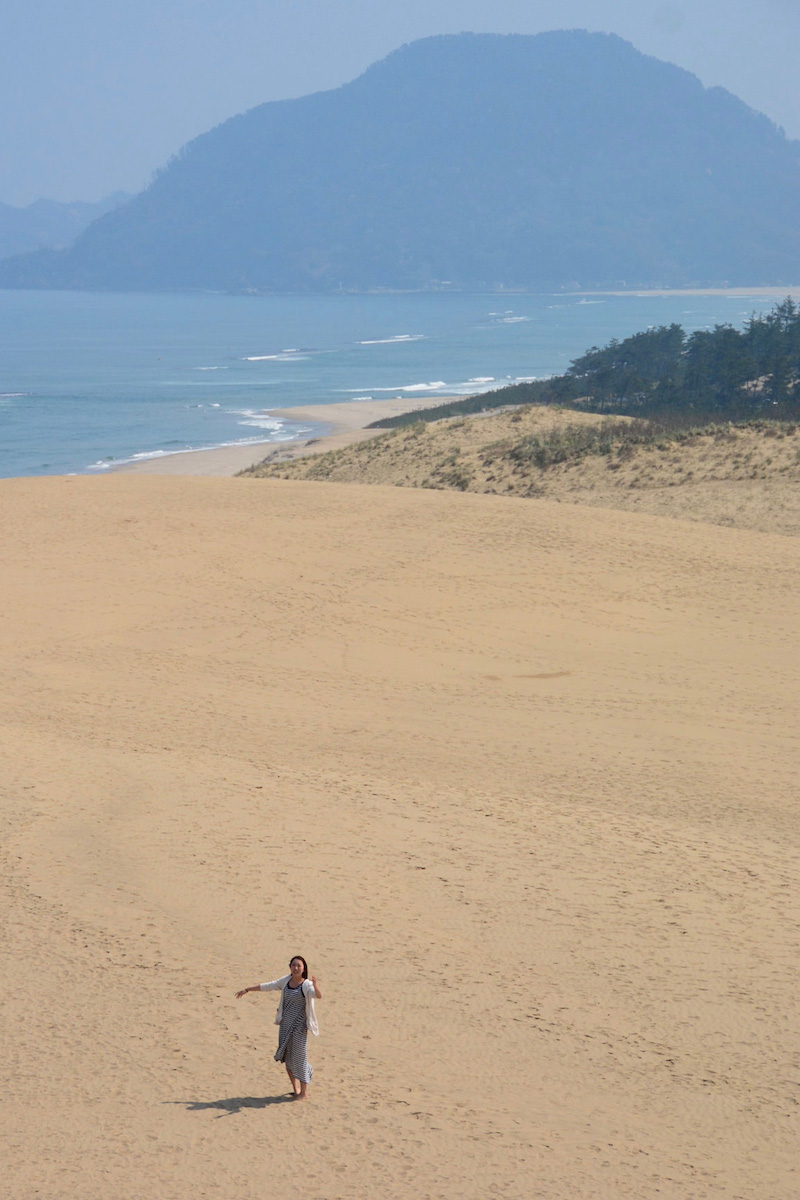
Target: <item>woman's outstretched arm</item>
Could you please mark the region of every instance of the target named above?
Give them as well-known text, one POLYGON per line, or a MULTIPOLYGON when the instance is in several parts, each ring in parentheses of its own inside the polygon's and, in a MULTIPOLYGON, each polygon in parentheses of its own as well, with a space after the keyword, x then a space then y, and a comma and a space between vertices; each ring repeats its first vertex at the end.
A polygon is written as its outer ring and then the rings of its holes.
POLYGON ((236 993, 237 1000, 249 992, 280 990, 290 977, 287 975, 272 981, 248 987, 243 989, 236 993))

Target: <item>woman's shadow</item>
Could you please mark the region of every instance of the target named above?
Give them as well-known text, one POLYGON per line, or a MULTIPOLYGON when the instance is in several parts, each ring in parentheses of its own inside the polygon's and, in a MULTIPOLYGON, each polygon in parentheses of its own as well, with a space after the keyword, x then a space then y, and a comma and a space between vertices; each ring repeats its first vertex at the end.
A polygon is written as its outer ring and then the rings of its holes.
POLYGON ((248 1097, 224 1098, 213 1101, 172 1101, 167 1103, 184 1105, 189 1112, 212 1110, 220 1110, 218 1116, 233 1115, 239 1113, 244 1109, 263 1109, 270 1106, 294 1101, 295 1097, 291 1092, 276 1095, 263 1097, 248 1097))

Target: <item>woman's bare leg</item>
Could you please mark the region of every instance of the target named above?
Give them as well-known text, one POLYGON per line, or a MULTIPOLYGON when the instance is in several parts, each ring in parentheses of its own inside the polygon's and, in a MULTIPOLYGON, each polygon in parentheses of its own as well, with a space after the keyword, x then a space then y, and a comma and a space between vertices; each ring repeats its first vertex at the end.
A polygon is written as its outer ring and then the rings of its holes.
MULTIPOLYGON (((286 1065, 286 1070, 292 1085, 292 1089, 295 1095, 298 1095, 298 1082, 296 1078, 293 1074, 287 1063, 286 1065)), ((301 1085, 300 1084, 301 1088, 305 1085, 301 1085)))
POLYGON ((307 1084, 301 1080, 299 1084, 300 1088, 300 1092, 296 1094, 299 1099, 308 1099, 307 1090, 307 1084))

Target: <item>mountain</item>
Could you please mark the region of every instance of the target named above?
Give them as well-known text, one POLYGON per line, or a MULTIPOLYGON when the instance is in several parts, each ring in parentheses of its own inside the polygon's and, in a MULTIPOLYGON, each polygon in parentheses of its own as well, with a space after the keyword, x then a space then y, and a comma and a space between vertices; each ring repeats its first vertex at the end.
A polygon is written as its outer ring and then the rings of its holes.
POLYGON ((784 284, 800 279, 800 143, 790 141, 770 121, 721 88, 707 89, 685 70, 645 56, 614 35, 569 31, 528 36, 463 34, 428 38, 405 46, 340 88, 288 101, 270 102, 233 118, 188 144, 137 198, 94 222, 68 251, 36 253, 0 263, 0 286, 129 289, 211 289, 276 291, 515 287, 540 289, 580 285, 784 284))
POLYGON ((18 207, 0 203, 0 259, 43 248, 62 248, 70 246, 75 240, 93 221, 131 198, 127 193, 117 192, 98 202, 62 202, 40 199, 26 206, 18 207))

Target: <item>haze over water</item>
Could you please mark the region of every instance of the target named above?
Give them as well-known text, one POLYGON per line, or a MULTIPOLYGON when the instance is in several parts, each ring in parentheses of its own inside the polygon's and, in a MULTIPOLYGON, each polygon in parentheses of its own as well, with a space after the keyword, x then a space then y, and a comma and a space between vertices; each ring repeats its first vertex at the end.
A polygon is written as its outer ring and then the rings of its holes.
POLYGON ((234 443, 285 440, 318 432, 311 425, 271 418, 269 409, 406 395, 410 400, 472 394, 517 380, 559 373, 588 348, 657 325, 679 322, 688 332, 726 322, 738 327, 750 314, 772 308, 773 300, 762 295, 684 296, 455 295, 235 296, 216 294, 128 294, 0 291, 0 477, 104 470, 134 458, 234 443))

